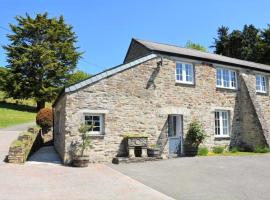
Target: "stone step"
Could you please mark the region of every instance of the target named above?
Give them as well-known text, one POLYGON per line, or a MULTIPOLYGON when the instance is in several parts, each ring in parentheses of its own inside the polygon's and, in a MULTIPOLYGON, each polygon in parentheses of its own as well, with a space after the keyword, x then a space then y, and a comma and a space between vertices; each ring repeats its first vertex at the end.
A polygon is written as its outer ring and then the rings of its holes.
POLYGON ((162 157, 136 157, 132 158, 124 157, 116 157, 114 158, 113 158, 112 162, 113 164, 128 163, 144 162, 151 161, 155 161, 162 160, 162 157))

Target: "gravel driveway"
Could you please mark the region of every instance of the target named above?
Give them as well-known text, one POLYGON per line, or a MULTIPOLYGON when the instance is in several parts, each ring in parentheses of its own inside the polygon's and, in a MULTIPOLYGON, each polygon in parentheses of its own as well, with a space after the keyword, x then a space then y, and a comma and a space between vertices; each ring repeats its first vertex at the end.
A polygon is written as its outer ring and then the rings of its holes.
POLYGON ((206 157, 184 158, 180 158, 154 162, 130 164, 110 165, 113 168, 163 193, 176 199, 187 200, 255 200, 270 200, 270 157, 269 153, 264 155, 252 156, 224 156, 206 157))
POLYGON ((3 162, 4 159, 8 152, 10 144, 17 136, 20 132, 27 129, 33 123, 29 123, 3 129, 0 129, 0 200, 71 200, 140 200, 173 199, 135 180, 116 171, 105 165, 99 164, 91 164, 86 168, 80 168, 66 167, 59 164, 55 164, 58 159, 52 150, 52 147, 44 147, 31 157, 31 162, 27 162, 23 165, 10 164, 3 162))

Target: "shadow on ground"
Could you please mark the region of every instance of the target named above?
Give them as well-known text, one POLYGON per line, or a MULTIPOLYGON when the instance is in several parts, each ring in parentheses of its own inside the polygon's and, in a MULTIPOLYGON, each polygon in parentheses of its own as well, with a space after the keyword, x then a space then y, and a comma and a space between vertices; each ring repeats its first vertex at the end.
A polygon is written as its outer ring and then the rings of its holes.
POLYGON ((53 146, 46 146, 42 147, 36 152, 32 155, 30 156, 27 162, 44 163, 61 164, 61 161, 59 156, 55 150, 53 146))
POLYGON ((2 101, 0 103, 0 108, 11 109, 19 111, 24 111, 31 112, 35 113, 36 111, 36 107, 27 105, 21 105, 14 103, 9 103, 2 101))

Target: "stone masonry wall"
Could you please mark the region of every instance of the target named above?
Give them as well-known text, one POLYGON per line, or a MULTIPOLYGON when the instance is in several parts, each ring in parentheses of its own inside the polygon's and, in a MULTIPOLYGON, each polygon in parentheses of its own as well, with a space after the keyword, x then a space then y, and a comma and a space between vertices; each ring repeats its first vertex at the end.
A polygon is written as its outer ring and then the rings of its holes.
POLYGON ((55 149, 63 160, 65 160, 65 139, 66 131, 65 133, 66 119, 66 96, 63 96, 59 102, 61 102, 62 103, 58 103, 54 108, 54 134, 54 143, 55 149))
MULTIPOLYGON (((70 162, 70 145, 71 141, 78 138, 78 128, 83 119, 83 113, 95 110, 104 111, 105 121, 105 136, 97 136, 93 138, 93 148, 89 153, 93 162, 104 162, 111 161, 114 156, 123 154, 123 147, 121 144, 122 139, 121 134, 133 132, 150 134, 150 143, 155 144, 162 145, 163 152, 163 156, 166 157, 168 153, 167 135, 168 129, 167 119, 169 114, 182 114, 184 123, 184 134, 186 134, 189 123, 196 119, 202 122, 208 136, 204 144, 210 148, 217 145, 224 145, 237 144, 242 131, 240 120, 240 88, 233 90, 216 88, 216 68, 210 64, 203 64, 199 62, 194 62, 195 68, 195 84, 191 85, 179 84, 175 82, 175 59, 164 57, 162 66, 157 66, 157 60, 153 59, 140 65, 100 81, 92 85, 88 86, 66 96, 65 121, 65 128, 61 133, 61 137, 58 141, 65 139, 64 150, 63 147, 63 141, 56 144, 58 151, 66 163, 70 162), (214 111, 218 109, 230 110, 231 135, 230 139, 221 138, 219 139, 215 138, 214 111)), ((58 102, 65 107, 65 103, 58 102)))

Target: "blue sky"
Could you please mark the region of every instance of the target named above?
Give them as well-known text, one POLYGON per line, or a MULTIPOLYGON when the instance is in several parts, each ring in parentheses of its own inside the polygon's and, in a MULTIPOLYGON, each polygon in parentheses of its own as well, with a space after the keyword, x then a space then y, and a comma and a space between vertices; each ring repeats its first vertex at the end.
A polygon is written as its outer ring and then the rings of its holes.
MULTIPOLYGON (((222 25, 228 26, 231 29, 242 29, 244 24, 253 24, 257 27, 262 28, 266 27, 270 22, 270 1, 266 0, 225 0, 221 1, 213 0, 166 0, 138 0, 134 1, 128 0, 116 0, 112 1, 98 0, 1 0, 0 26, 9 29, 8 23, 15 23, 14 16, 19 15, 24 15, 26 12, 33 16, 37 13, 48 12, 50 16, 56 16, 63 15, 67 23, 73 25, 75 31, 78 37, 78 45, 81 51, 85 52, 82 60, 78 63, 78 68, 92 74, 99 72, 105 69, 122 63, 126 52, 132 37, 166 43, 170 43, 182 46, 189 40, 196 42, 208 47, 213 44, 213 39, 216 35, 217 28, 222 25)), ((9 32, 0 27, 0 45, 7 44, 6 34, 9 32)), ((6 66, 6 59, 4 50, 0 48, 0 66, 6 66)))

